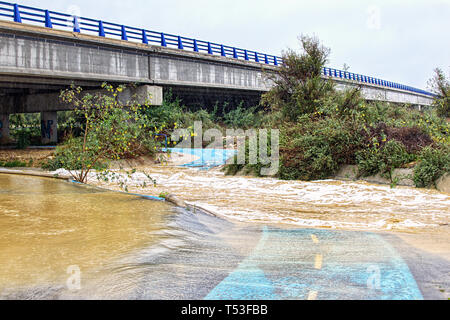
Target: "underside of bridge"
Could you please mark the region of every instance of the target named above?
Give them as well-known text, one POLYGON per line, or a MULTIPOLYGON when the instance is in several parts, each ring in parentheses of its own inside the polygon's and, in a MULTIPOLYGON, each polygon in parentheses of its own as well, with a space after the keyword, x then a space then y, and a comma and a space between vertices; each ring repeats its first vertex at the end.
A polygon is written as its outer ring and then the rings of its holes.
MULTIPOLYGON (((20 113, 41 113, 42 144, 54 144, 58 142, 57 129, 57 112, 72 109, 60 102, 59 95, 62 90, 69 88, 71 84, 82 87, 85 91, 97 92, 101 91, 102 82, 96 81, 85 81, 81 80, 71 81, 63 79, 55 79, 36 77, 13 77, 0 75, 0 142, 3 144, 11 142, 9 131, 9 115, 20 113)), ((164 85, 151 87, 161 89, 166 99, 173 100, 178 99, 182 105, 193 111, 203 109, 212 110, 217 104, 219 113, 224 105, 229 110, 241 105, 245 107, 258 106, 263 91, 247 90, 240 90, 200 87, 174 86, 164 85)), ((112 85, 122 85, 113 81, 112 85)), ((160 104, 161 99, 156 99, 160 102, 155 104, 160 104)))
POLYGON ((259 105, 261 97, 264 92, 251 90, 233 90, 229 89, 227 90, 214 88, 196 87, 170 86, 164 86, 164 91, 165 95, 172 99, 178 98, 181 102, 181 104, 186 106, 191 110, 196 110, 203 109, 212 110, 217 105, 220 107, 227 105, 231 110, 242 104, 243 107, 251 107, 259 105))

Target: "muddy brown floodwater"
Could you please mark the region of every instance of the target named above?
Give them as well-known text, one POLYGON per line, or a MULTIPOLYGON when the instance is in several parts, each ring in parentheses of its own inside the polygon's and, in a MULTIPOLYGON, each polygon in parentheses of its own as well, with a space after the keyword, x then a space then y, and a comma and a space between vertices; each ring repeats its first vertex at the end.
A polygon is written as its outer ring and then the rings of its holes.
MULTIPOLYGON (((9 289, 16 291, 23 287, 29 288, 56 284, 65 284, 68 277, 67 268, 74 265, 83 270, 83 277, 87 282, 91 275, 122 255, 150 245, 160 240, 156 234, 165 226, 165 218, 174 214, 172 207, 163 202, 150 201, 127 195, 93 189, 53 179, 0 174, 0 296, 8 296, 9 289)), ((39 298, 41 293, 49 294, 50 288, 26 294, 27 298, 39 298)))

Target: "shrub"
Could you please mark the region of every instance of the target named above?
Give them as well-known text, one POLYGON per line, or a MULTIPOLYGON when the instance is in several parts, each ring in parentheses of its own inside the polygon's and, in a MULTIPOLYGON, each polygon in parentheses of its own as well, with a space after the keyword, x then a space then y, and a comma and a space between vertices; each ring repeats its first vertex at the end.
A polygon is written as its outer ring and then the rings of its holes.
POLYGON ((12 160, 14 161, 0 161, 0 167, 11 168, 27 167, 33 163, 31 161, 28 163, 22 161, 16 160, 12 160))
POLYGON ((418 127, 404 127, 396 128, 387 126, 383 121, 375 127, 370 127, 361 133, 365 138, 366 145, 369 145, 375 141, 380 147, 382 147, 389 142, 394 140, 401 143, 406 149, 407 153, 415 154, 421 151, 425 147, 431 145, 433 141, 428 134, 424 132, 418 127))
POLYGON ((318 39, 305 36, 301 36, 300 41, 304 53, 299 54, 290 49, 283 53, 283 63, 275 74, 268 76, 275 84, 271 90, 262 96, 262 102, 270 107, 275 111, 281 111, 284 117, 292 121, 294 121, 303 114, 315 112, 325 99, 335 91, 333 82, 329 80, 321 79, 322 69, 327 62, 330 51, 321 45, 318 39))
POLYGON ((392 180, 392 172, 393 170, 411 162, 417 158, 414 154, 410 154, 402 143, 392 139, 380 147, 375 138, 372 147, 363 149, 357 152, 356 155, 359 173, 362 176, 368 176, 380 173, 384 176, 392 180))
POLYGON ((256 112, 258 108, 258 106, 248 108, 244 108, 242 103, 235 109, 230 111, 224 115, 224 124, 230 127, 234 128, 247 129, 253 127, 260 127, 262 120, 262 115, 256 112))
MULTIPOLYGON (((279 168, 272 168, 271 165, 266 162, 264 164, 261 162, 260 145, 260 138, 258 133, 256 133, 256 145, 254 145, 258 154, 256 163, 249 164, 250 154, 250 146, 249 139, 246 138, 245 143, 245 164, 238 164, 238 155, 234 156, 234 162, 225 166, 224 169, 226 175, 236 175, 237 173, 242 171, 245 174, 249 174, 260 177, 264 174, 263 171, 265 169, 276 169, 277 172, 279 168)), ((267 135, 267 154, 263 155, 273 160, 272 157, 272 132, 269 131, 267 135)), ((270 175, 275 175, 274 173, 270 175)))
POLYGON ((16 145, 17 149, 26 149, 31 143, 31 138, 32 134, 30 130, 31 129, 26 128, 24 129, 22 129, 16 130, 15 134, 17 141, 16 145))
POLYGON ((107 168, 107 164, 101 159, 97 159, 97 153, 94 147, 96 141, 87 141, 85 149, 83 152, 83 137, 68 138, 64 144, 57 147, 55 151, 55 156, 43 163, 42 168, 51 171, 55 171, 61 168, 72 171, 77 170, 82 170, 86 165, 86 163, 92 163, 92 169, 97 170, 103 170, 107 168))
POLYGON ((419 156, 419 164, 415 167, 414 172, 414 177, 413 177, 416 187, 428 187, 433 185, 441 176, 450 171, 450 147, 446 146, 441 146, 437 148, 427 147, 423 149, 419 156))
POLYGON ((347 122, 337 120, 329 117, 311 122, 311 116, 303 116, 297 125, 282 130, 281 143, 281 166, 279 175, 283 179, 290 179, 313 180, 327 178, 338 170, 342 164, 348 163, 353 161, 354 153, 360 143, 360 137, 352 129, 347 122))

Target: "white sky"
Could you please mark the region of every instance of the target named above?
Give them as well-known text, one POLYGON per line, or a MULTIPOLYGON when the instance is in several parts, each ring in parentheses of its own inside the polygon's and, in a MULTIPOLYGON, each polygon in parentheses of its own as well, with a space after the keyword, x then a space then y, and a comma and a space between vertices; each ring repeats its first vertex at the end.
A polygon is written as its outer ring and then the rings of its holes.
POLYGON ((301 34, 316 35, 331 51, 329 67, 342 68, 345 62, 350 67, 350 71, 418 87, 425 89, 435 67, 442 67, 446 72, 450 71, 450 0, 376 0, 370 1, 358 0, 257 0, 100 0, 17 0, 20 4, 69 13, 80 12, 82 16, 168 33, 219 43, 281 56, 281 51, 287 48, 299 49, 297 37, 301 34))

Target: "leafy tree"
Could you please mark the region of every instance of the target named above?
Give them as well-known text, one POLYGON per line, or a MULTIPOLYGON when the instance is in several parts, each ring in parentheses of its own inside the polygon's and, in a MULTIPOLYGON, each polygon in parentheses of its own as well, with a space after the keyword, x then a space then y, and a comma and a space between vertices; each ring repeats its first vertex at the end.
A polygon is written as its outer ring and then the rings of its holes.
POLYGON ((433 104, 439 116, 446 117, 450 117, 450 82, 441 69, 437 68, 434 71, 434 77, 429 81, 429 85, 434 93, 437 94, 433 104))
POLYGON ((304 51, 300 54, 290 49, 283 53, 283 63, 275 74, 268 76, 274 83, 273 88, 263 96, 262 100, 264 104, 268 105, 274 110, 280 110, 286 118, 294 121, 302 114, 314 112, 330 94, 334 92, 334 83, 330 80, 326 80, 321 77, 323 68, 327 62, 330 50, 321 45, 317 38, 302 35, 299 40, 304 51))
POLYGON ((67 168, 75 180, 83 183, 87 181, 88 174, 94 169, 103 169, 107 168, 106 162, 133 156, 140 152, 150 152, 157 149, 153 135, 160 132, 157 128, 150 128, 146 125, 150 123, 144 113, 149 104, 141 105, 133 98, 124 105, 119 100, 119 94, 126 88, 122 86, 115 88, 111 85, 103 84, 104 93, 92 94, 83 92, 82 88, 73 86, 69 89, 62 91, 60 96, 62 101, 68 104, 72 104, 78 117, 84 120, 81 130, 82 134, 78 137, 69 137, 64 144, 57 148, 55 158, 58 166, 67 168))

